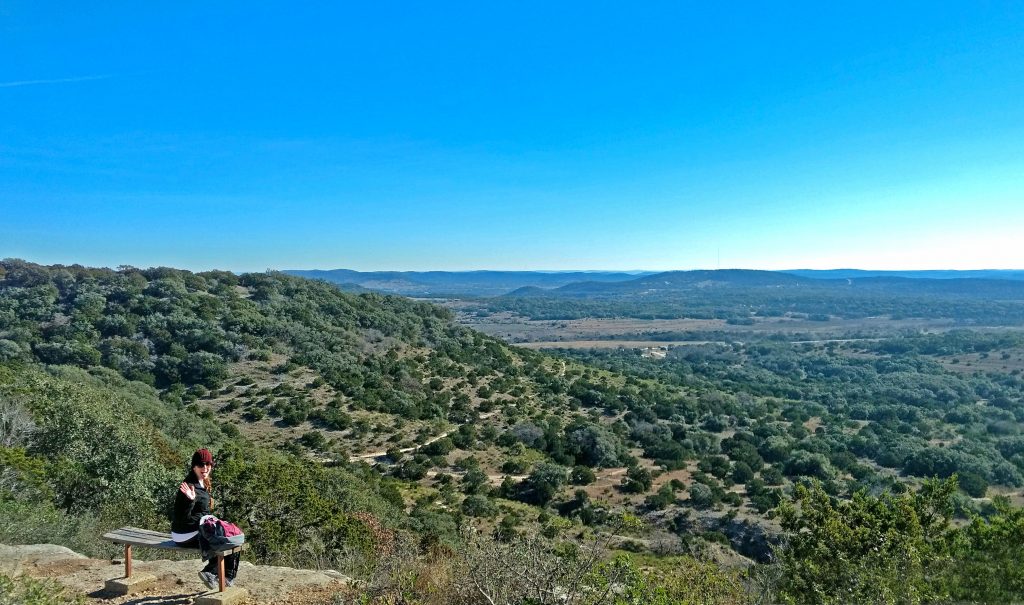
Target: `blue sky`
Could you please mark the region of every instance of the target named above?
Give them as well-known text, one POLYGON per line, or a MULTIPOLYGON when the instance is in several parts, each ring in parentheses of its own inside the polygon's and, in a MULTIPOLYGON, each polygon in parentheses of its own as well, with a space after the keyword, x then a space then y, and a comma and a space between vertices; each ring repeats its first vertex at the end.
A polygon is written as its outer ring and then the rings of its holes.
POLYGON ((0 5, 0 255, 39 262, 261 270, 268 268, 461 269, 918 268, 1024 268, 1024 3, 739 3, 645 3, 632 7, 620 2, 296 3, 83 3, 7 0, 0 5))

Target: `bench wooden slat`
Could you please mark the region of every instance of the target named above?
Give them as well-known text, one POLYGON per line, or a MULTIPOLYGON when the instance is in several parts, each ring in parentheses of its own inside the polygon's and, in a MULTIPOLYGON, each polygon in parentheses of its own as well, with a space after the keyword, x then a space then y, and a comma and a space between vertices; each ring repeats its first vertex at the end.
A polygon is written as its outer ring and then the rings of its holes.
POLYGON ((171 534, 164 533, 130 527, 125 527, 108 533, 107 535, 115 536, 120 535, 128 538, 139 539, 149 538, 159 540, 171 540, 171 534))
POLYGON ((129 544, 154 548, 175 549, 180 549, 189 550, 174 543, 169 533, 167 534, 134 528, 121 528, 121 529, 104 534, 103 538, 114 542, 124 544, 129 544))
MULTIPOLYGON (((124 527, 117 530, 104 534, 103 538, 115 543, 152 548, 172 550, 199 550, 198 546, 194 547, 183 547, 174 542, 169 534, 132 527, 124 527)), ((226 555, 241 551, 246 548, 246 544, 237 545, 226 545, 212 549, 213 552, 226 555)))

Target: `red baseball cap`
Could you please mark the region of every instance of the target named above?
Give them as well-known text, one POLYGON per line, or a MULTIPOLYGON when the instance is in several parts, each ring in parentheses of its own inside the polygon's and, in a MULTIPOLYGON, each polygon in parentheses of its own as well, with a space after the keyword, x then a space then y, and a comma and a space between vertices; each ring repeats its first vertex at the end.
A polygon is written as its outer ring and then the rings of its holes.
POLYGON ((191 463, 192 467, 208 464, 212 466, 215 464, 211 452, 207 449, 203 448, 197 450, 192 457, 191 463))

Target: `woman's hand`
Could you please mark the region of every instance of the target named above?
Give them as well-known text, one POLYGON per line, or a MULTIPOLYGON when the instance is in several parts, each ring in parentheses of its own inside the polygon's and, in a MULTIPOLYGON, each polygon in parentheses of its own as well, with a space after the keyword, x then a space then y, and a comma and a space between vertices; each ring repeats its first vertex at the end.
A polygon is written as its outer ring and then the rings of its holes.
POLYGON ((186 481, 179 486, 179 490, 190 500, 194 500, 196 496, 195 488, 190 484, 186 481))

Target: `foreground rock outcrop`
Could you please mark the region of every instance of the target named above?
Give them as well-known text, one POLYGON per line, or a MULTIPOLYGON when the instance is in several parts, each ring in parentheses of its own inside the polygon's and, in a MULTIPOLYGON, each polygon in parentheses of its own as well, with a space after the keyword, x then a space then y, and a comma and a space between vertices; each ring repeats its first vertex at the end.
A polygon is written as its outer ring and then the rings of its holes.
MULTIPOLYGON (((139 559, 146 554, 141 548, 133 558, 133 570, 138 573, 147 573, 158 578, 156 585, 146 591, 126 596, 114 596, 103 592, 105 580, 123 576, 123 563, 120 559, 108 560, 91 559, 58 545, 0 545, 0 573, 10 576, 24 574, 29 576, 56 580, 75 593, 84 595, 89 603, 164 605, 189 605, 197 597, 210 591, 200 581, 197 574, 202 565, 198 558, 181 561, 139 559)), ((255 605, 333 603, 337 596, 345 593, 350 580, 338 572, 307 570, 253 564, 242 560, 236 584, 249 592, 248 603, 255 605)))

